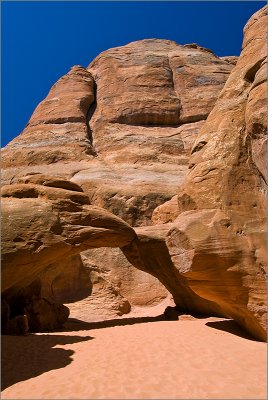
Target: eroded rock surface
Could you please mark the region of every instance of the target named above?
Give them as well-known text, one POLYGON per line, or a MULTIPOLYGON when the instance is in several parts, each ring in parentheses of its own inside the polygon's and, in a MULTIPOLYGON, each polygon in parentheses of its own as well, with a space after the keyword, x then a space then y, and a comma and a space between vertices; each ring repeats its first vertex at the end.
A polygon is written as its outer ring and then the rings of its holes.
POLYGON ((2 151, 2 167, 14 169, 15 175, 21 175, 19 167, 24 170, 23 176, 30 171, 32 166, 43 166, 42 171, 46 173, 47 165, 72 160, 81 160, 87 155, 92 157, 95 153, 91 143, 91 135, 88 123, 88 110, 95 99, 95 95, 94 80, 91 74, 84 68, 80 66, 74 66, 69 72, 57 81, 51 89, 46 98, 37 106, 23 132, 9 143, 2 151), (21 167, 30 167, 28 170, 21 167))
MULTIPOLYGON (((17 311, 18 315, 28 314, 41 316, 33 325, 32 330, 48 329, 57 326, 59 321, 64 322, 69 315, 62 306, 56 306, 57 301, 67 302, 80 300, 91 293, 91 282, 84 269, 81 259, 76 260, 80 252, 86 249, 103 246, 110 247, 122 247, 133 240, 135 233, 131 227, 117 217, 102 209, 90 205, 89 199, 78 186, 70 182, 38 175, 25 177, 24 182, 11 185, 7 185, 2 188, 2 290, 3 296, 10 305, 13 301, 21 303, 21 312, 17 311), (65 282, 66 277, 73 281, 65 282), (51 323, 53 314, 56 320, 51 323), (25 300, 18 301, 18 297, 25 300), (46 317, 51 324, 47 324, 46 317), (45 321, 39 320, 44 317, 45 321), (31 289, 34 284, 34 290, 31 289)), ((31 318, 29 322, 31 329, 31 318)))
MULTIPOLYGON (((267 78, 266 74, 267 50, 266 36, 267 14, 265 7, 251 17, 244 30, 243 50, 214 108, 210 114, 193 147, 189 163, 189 172, 184 183, 179 191, 177 199, 177 215, 166 241, 173 264, 179 272, 186 280, 192 290, 202 297, 217 303, 226 314, 232 317, 245 329, 254 336, 262 340, 266 339, 266 247, 266 194, 267 190, 266 173, 266 154, 267 120, 266 116, 267 94, 267 78)), ((164 218, 169 205, 163 206, 164 218)), ((155 212, 159 220, 160 208, 155 212)))
POLYGON ((266 274, 265 270, 266 256, 266 223, 265 218, 256 220, 247 218, 245 214, 239 214, 235 211, 225 211, 217 209, 206 209, 208 210, 189 211, 181 214, 176 220, 169 232, 166 241, 172 262, 178 273, 184 277, 188 286, 203 299, 207 299, 217 304, 225 315, 231 317, 241 326, 252 335, 262 340, 266 340, 266 274))
POLYGON ((46 99, 39 104, 23 132, 2 150, 3 166, 3 182, 8 183, 16 182, 18 178, 34 172, 56 174, 79 184, 90 198, 92 204, 103 207, 135 226, 150 224, 151 215, 155 207, 162 204, 173 196, 186 174, 190 150, 199 131, 212 108, 233 66, 228 62, 216 56, 210 51, 194 44, 182 46, 167 40, 148 39, 131 43, 128 45, 105 51, 94 60, 87 69, 78 66, 74 67, 53 86, 46 99))
MULTIPOLYGON (((161 301, 166 292, 152 277, 148 281, 151 288, 146 299, 141 290, 133 298, 133 289, 149 278, 142 271, 156 277, 171 293, 178 307, 184 311, 232 317, 250 333, 261 340, 265 339, 264 265, 265 261, 264 233, 266 180, 265 157, 266 124, 265 107, 267 94, 265 69, 266 55, 265 35, 266 15, 264 8, 252 17, 246 26, 241 57, 217 57, 209 50, 194 44, 181 46, 171 41, 153 39, 136 42, 101 53, 87 68, 75 67, 52 88, 47 98, 38 106, 24 131, 3 150, 3 199, 5 239, 3 280, 5 295, 19 288, 39 287, 35 301, 26 310, 36 316, 35 306, 49 314, 52 298, 71 302, 86 296, 86 290, 93 282, 92 297, 88 302, 89 311, 94 309, 106 316, 127 314, 141 293, 148 305, 154 298, 161 301), (69 258, 68 263, 74 286, 61 284, 64 258, 69 258), (141 271, 125 279, 125 270, 133 271, 126 260, 141 271), (122 248, 125 258, 116 250, 108 251, 112 247, 122 248), (43 174, 58 175, 54 182, 43 174), (139 227, 135 232, 128 224, 139 227), (90 251, 98 246, 107 248, 90 251), (98 207, 112 211, 116 216, 98 207)), ((52 313, 56 324, 65 311, 58 309, 52 313)))
POLYGON ((181 311, 189 313, 190 312, 219 316, 224 316, 224 311, 215 303, 200 297, 190 288, 187 281, 178 270, 172 261, 170 255, 166 242, 166 238, 173 224, 164 224, 156 226, 136 228, 137 239, 135 239, 128 245, 123 247, 122 250, 129 261, 137 268, 153 275, 165 286, 172 295, 175 303, 181 311))
MULTIPOLYGON (((182 46, 171 41, 154 39, 135 42, 125 46, 103 52, 87 68, 76 66, 53 86, 45 100, 38 105, 24 131, 2 150, 3 169, 3 184, 25 183, 31 175, 31 182, 46 185, 36 173, 57 176, 59 181, 69 180, 80 185, 92 204, 107 209, 133 226, 150 225, 153 211, 175 195, 186 174, 190 150, 233 66, 233 62, 217 57, 210 51, 195 44, 182 46)), ((152 277, 131 267, 119 250, 106 248, 104 257, 109 259, 109 266, 104 260, 102 266, 96 250, 96 263, 103 270, 109 269, 111 276, 118 276, 122 283, 120 289, 108 280, 104 285, 109 287, 109 301, 105 301, 97 285, 87 303, 95 302, 101 315, 101 304, 103 304, 102 316, 122 311, 121 301, 124 297, 134 308, 136 304, 132 294, 132 288, 137 288, 137 298, 143 299, 143 306, 161 300, 166 290, 152 277), (125 267, 133 280, 126 285, 125 267), (111 291, 118 294, 111 301, 111 291), (113 303, 112 309, 107 305, 113 303)), ((164 222, 160 219, 153 222, 164 222)), ((84 254, 82 259, 87 262, 84 254)))

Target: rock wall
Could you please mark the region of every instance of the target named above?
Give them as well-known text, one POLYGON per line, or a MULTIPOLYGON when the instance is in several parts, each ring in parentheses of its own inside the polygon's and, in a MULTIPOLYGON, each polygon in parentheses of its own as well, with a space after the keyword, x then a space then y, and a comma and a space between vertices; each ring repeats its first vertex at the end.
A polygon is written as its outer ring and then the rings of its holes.
MULTIPOLYGON (((193 291, 202 297, 218 304, 224 313, 232 317, 249 332, 262 340, 266 340, 266 263, 267 259, 266 248, 266 209, 267 177, 266 160, 267 121, 267 11, 265 7, 251 17, 244 30, 243 50, 214 107, 194 144, 189 162, 189 172, 173 203, 173 225, 165 239, 174 265, 193 291)), ((166 219, 169 202, 163 209, 162 219, 166 219)), ((161 206, 156 212, 161 219, 161 206)))
MULTIPOLYGON (((30 295, 30 315, 36 315, 34 305, 47 310, 48 297, 74 301, 86 296, 87 286, 93 294, 84 301, 84 311, 98 314, 100 319, 128 313, 133 305, 146 306, 159 303, 168 296, 160 281, 172 295, 177 307, 184 311, 232 317, 246 330, 259 339, 266 340, 265 325, 265 218, 266 172, 265 157, 267 88, 265 71, 266 55, 266 7, 250 19, 244 30, 243 50, 238 60, 232 57, 218 58, 209 50, 194 44, 181 46, 169 41, 152 39, 132 43, 126 46, 109 50, 99 55, 87 69, 76 67, 54 86, 48 96, 37 108, 22 134, 3 149, 4 180, 3 197, 5 217, 3 288, 6 302, 12 305, 20 288, 30 295), (64 287, 64 276, 72 276, 75 284, 64 287), (74 257, 63 271, 62 257, 74 257), (112 247, 122 248, 125 257, 117 250, 108 250, 112 247), (116 216, 96 206, 112 211, 116 216)), ((57 322, 64 312, 51 304, 57 322)))
POLYGON ((11 319, 24 314, 28 316, 30 330, 36 331, 52 329, 65 321, 68 316, 67 308, 60 305, 59 302, 71 302, 79 300, 91 294, 92 284, 79 255, 83 250, 102 246, 111 247, 121 247, 131 242, 136 235, 132 228, 119 218, 104 210, 91 205, 88 197, 83 193, 81 188, 72 182, 38 174, 23 178, 23 183, 2 186, 2 277, 1 284, 2 298, 10 309, 6 312, 4 307, 4 314, 7 314, 6 323, 11 319))
MULTIPOLYGON (((186 174, 190 150, 233 66, 235 59, 223 59, 216 56, 210 51, 194 44, 181 46, 171 41, 153 39, 135 42, 128 45, 103 52, 86 69, 78 66, 74 67, 52 87, 46 99, 39 104, 23 132, 3 149, 3 182, 7 184, 23 182, 26 175, 48 174, 77 183, 89 197, 91 204, 107 209, 133 226, 152 225, 151 217, 154 209, 175 195, 186 174)), ((92 296, 85 301, 89 314, 96 315, 94 308, 98 308, 99 318, 112 317, 122 312, 121 300, 126 298, 133 310, 136 306, 148 306, 162 301, 167 292, 157 279, 132 267, 119 249, 96 250, 90 256, 90 251, 82 255, 85 265, 98 265, 103 286, 94 282, 92 296), (126 269, 131 280, 126 279, 126 269), (114 282, 115 275, 120 284, 114 282), (100 272, 109 270, 108 275, 100 272), (133 287, 136 293, 133 298, 133 287)), ((90 272, 88 267, 89 277, 97 274, 94 269, 90 272)), ((61 275, 63 268, 57 267, 61 275)), ((126 306, 125 312, 131 308, 126 306)))

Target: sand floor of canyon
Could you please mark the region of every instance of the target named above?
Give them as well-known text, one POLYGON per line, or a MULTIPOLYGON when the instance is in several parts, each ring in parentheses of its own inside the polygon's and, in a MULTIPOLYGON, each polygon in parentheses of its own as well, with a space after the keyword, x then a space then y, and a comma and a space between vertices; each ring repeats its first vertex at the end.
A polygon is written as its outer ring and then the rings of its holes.
POLYGON ((247 337, 233 321, 220 318, 203 318, 193 319, 181 318, 177 321, 166 321, 158 317, 147 318, 145 317, 93 323, 83 322, 76 319, 70 319, 62 331, 52 333, 32 334, 22 337, 2 336, 2 399, 266 399, 266 344, 247 337))

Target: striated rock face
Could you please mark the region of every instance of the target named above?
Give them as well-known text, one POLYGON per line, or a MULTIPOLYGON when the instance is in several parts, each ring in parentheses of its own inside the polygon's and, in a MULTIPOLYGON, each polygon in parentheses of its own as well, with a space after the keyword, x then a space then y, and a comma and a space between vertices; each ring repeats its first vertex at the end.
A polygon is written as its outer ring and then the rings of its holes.
POLYGON ((80 300, 91 293, 91 282, 84 269, 81 259, 77 259, 79 253, 85 249, 103 246, 110 247, 121 247, 132 241, 135 236, 133 229, 117 217, 106 211, 90 205, 88 197, 82 192, 79 186, 71 182, 40 175, 34 175, 23 178, 24 182, 11 185, 7 185, 2 188, 2 293, 15 315, 21 315, 25 313, 30 315, 29 326, 33 326, 32 330, 38 330, 52 328, 65 321, 69 314, 60 306, 56 306, 54 302, 62 301, 67 302, 80 300), (11 306, 14 302, 20 304, 21 311, 11 306), (56 316, 52 322, 52 316, 46 317, 49 313, 56 316), (39 321, 30 322, 37 316, 39 321), (73 281, 65 283, 66 278, 73 281), (46 320, 40 320, 39 315, 46 320))
POLYGON ((200 297, 192 290, 187 281, 179 272, 177 266, 172 262, 166 242, 166 238, 169 232, 172 228, 172 224, 164 224, 151 227, 146 227, 136 228, 137 239, 135 239, 129 244, 121 249, 130 262, 137 268, 149 273, 157 278, 168 290, 172 295, 175 303, 182 312, 204 314, 218 316, 225 316, 224 311, 215 303, 200 297))
MULTIPOLYGON (((233 66, 229 61, 217 57, 210 51, 194 44, 181 46, 172 41, 152 39, 135 42, 125 46, 103 52, 91 63, 88 69, 76 66, 53 86, 45 100, 39 104, 23 132, 2 150, 3 169, 2 179, 5 184, 23 183, 27 174, 47 174, 79 184, 93 205, 107 209, 133 226, 151 225, 152 211, 175 195, 186 174, 190 150, 233 66)), ((82 257, 90 276, 99 274, 93 269, 90 273, 90 265, 97 265, 103 285, 94 283, 92 296, 87 299, 87 306, 90 314, 98 306, 99 317, 121 313, 122 298, 127 300, 133 307, 161 303, 166 292, 157 279, 132 267, 118 249, 94 250, 96 261, 88 253, 82 257), (126 279, 126 268, 132 280, 126 279), (100 252, 108 263, 99 258, 100 252), (137 295, 134 300, 133 287, 137 295), (103 270, 108 272, 103 276, 103 270)), ((46 282, 44 286, 56 286, 46 282)), ((31 175, 31 183, 36 175, 31 175)), ((50 288, 46 296, 51 296, 50 288)), ((62 268, 57 268, 62 275, 62 268)))
MULTIPOLYGON (((4 148, 2 154, 2 168, 15 168, 15 174, 20 175, 18 167, 23 167, 40 165, 44 165, 73 160, 81 160, 85 154, 90 155, 94 155, 94 150, 91 145, 90 134, 90 130, 88 124, 88 109, 95 100, 94 89, 94 80, 92 76, 86 69, 79 66, 75 66, 52 87, 47 97, 36 108, 28 123, 22 133, 4 148)), ((31 168, 25 171, 30 172, 31 168)), ((42 172, 46 171, 45 167, 42 172)))
MULTIPOLYGON (((173 215, 169 218, 175 220, 167 236, 166 241, 173 264, 194 292, 204 298, 217 303, 226 314, 232 317, 249 332, 259 339, 266 340, 266 240, 266 196, 267 188, 266 151, 267 123, 266 111, 267 101, 267 80, 266 71, 267 55, 266 32, 267 15, 265 7, 250 18, 244 30, 243 50, 215 106, 198 136, 191 152, 187 177, 177 196, 177 206, 173 206, 173 215)), ((155 211, 156 217, 166 219, 169 203, 155 211)))
POLYGON ((234 211, 225 211, 217 209, 190 211, 181 214, 175 221, 167 235, 166 242, 172 262, 178 273, 186 279, 186 285, 201 297, 217 304, 225 315, 231 317, 250 334, 259 339, 266 340, 266 279, 265 264, 266 260, 265 251, 265 241, 266 231, 265 220, 247 220, 245 214, 239 214, 234 211))
POLYGON ((228 81, 206 123, 199 135, 192 149, 189 164, 190 171, 178 198, 180 212, 188 209, 221 208, 235 210, 239 212, 249 213, 250 217, 264 215, 265 211, 265 196, 266 184, 265 180, 266 172, 265 164, 266 116, 267 83, 266 68, 267 59, 266 42, 266 10, 262 10, 257 16, 250 19, 244 30, 245 34, 242 53, 228 81))
POLYGON ((2 248, 3 263, 2 278, 2 291, 13 285, 25 281, 32 277, 46 266, 60 259, 78 254, 85 249, 103 246, 116 247, 121 247, 129 243, 135 236, 133 229, 117 217, 106 211, 95 206, 91 206, 88 197, 83 193, 64 189, 34 184, 30 183, 24 184, 7 185, 2 188, 3 237, 2 248))
POLYGON ((128 313, 131 311, 148 309, 164 302, 168 295, 167 289, 161 284, 157 278, 134 267, 126 258, 120 249, 114 248, 100 248, 83 252, 82 257, 84 264, 93 285, 93 294, 85 300, 87 317, 93 319, 97 320, 101 318, 111 318, 128 313))
POLYGON ((228 62, 217 57, 210 51, 195 45, 180 46, 171 41, 153 39, 135 42, 128 45, 103 52, 92 62, 88 69, 80 67, 74 67, 53 86, 46 99, 37 107, 23 132, 3 149, 2 155, 4 172, 3 179, 5 183, 16 182, 17 178, 33 172, 56 174, 65 178, 69 178, 81 185, 93 204, 106 208, 133 225, 149 224, 152 212, 156 206, 161 204, 174 195, 187 170, 189 153, 196 136, 212 108, 233 66, 228 62))
POLYGON ((132 125, 151 126, 149 125, 172 126, 206 119, 216 101, 218 94, 217 86, 223 86, 230 71, 230 66, 223 60, 215 56, 212 51, 203 48, 195 44, 191 45, 180 46, 171 41, 152 39, 142 40, 128 45, 103 52, 90 64, 89 68, 96 81, 98 97, 96 110, 92 119, 92 124, 106 122, 132 125))
POLYGON ((265 159, 267 85, 265 69, 266 57, 266 9, 262 9, 251 18, 246 26, 241 57, 217 57, 209 50, 194 44, 181 46, 171 41, 153 39, 136 42, 101 53, 87 68, 75 67, 53 87, 48 96, 37 108, 24 131, 3 150, 3 209, 4 213, 3 276, 2 281, 5 301, 10 309, 10 314, 5 310, 3 314, 8 323, 19 316, 28 315, 30 330, 51 329, 66 319, 68 312, 59 303, 83 302, 83 312, 103 318, 115 317, 129 312, 132 308, 159 304, 168 297, 166 289, 171 293, 178 308, 184 311, 232 317, 246 330, 258 339, 265 340, 265 219, 266 169, 265 159), (23 304, 23 310, 18 312, 18 304, 23 304))

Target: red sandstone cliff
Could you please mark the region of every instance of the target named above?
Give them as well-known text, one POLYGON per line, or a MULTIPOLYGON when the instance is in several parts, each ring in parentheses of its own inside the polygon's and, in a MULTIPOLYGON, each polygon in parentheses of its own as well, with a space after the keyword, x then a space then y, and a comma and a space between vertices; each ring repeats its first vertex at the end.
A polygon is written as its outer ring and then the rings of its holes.
POLYGON ((93 282, 93 292, 86 302, 87 312, 95 318, 105 318, 130 312, 131 307, 159 304, 167 297, 167 288, 180 308, 185 310, 232 316, 246 329, 259 338, 264 339, 264 222, 265 218, 264 197, 266 189, 265 173, 266 103, 267 93, 265 68, 266 54, 266 10, 262 9, 251 18, 246 26, 242 53, 235 67, 236 59, 231 57, 217 57, 209 50, 194 44, 181 46, 171 41, 153 39, 136 42, 101 53, 87 68, 75 67, 54 85, 45 100, 38 105, 24 131, 2 150, 3 167, 5 224, 4 245, 3 289, 8 300, 12 299, 18 290, 25 296, 28 286, 35 284, 28 295, 65 303, 81 299, 89 293, 87 287, 93 282), (76 282, 73 287, 64 283, 68 278, 76 282), (122 247, 127 259, 116 249, 109 247, 122 247), (88 250, 80 255, 80 251, 96 247, 94 251, 88 250), (115 217, 95 205, 113 213, 115 217), (135 233, 131 226, 139 227, 135 233))

